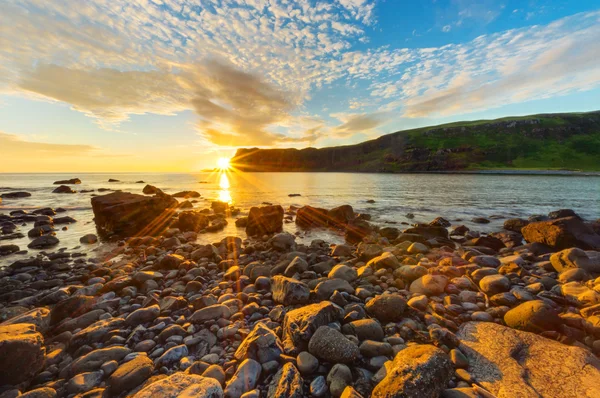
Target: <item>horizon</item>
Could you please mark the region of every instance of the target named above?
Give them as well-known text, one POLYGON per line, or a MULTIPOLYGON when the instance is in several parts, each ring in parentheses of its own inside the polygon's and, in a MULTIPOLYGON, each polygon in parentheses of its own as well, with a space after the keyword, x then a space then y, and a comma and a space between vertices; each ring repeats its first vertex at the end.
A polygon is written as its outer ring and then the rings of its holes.
POLYGON ((219 158, 232 158, 237 148, 317 148, 356 144, 399 131, 459 122, 553 113, 589 112, 599 109, 600 66, 596 63, 600 49, 600 10, 594 1, 582 1, 575 5, 556 0, 529 3, 458 0, 408 4, 370 0, 238 2, 210 1, 202 6, 176 0, 132 4, 124 2, 76 4, 10 0, 0 6, 0 22, 5 27, 0 34, 0 139, 1 173, 195 172, 216 167, 219 158))

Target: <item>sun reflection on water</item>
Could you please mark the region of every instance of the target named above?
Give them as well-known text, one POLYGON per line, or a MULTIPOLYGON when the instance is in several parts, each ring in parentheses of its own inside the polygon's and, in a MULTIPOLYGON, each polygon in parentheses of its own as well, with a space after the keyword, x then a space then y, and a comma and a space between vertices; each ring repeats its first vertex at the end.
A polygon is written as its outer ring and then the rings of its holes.
POLYGON ((224 172, 220 174, 219 188, 220 186, 219 196, 219 200, 230 204, 232 203, 232 199, 230 191, 230 182, 228 177, 226 173, 224 172))

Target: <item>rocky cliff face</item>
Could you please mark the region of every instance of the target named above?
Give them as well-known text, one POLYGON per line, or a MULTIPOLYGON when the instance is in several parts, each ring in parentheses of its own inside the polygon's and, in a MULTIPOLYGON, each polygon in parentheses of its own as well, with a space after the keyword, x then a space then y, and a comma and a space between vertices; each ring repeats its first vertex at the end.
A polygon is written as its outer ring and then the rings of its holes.
POLYGON ((594 169, 594 157, 600 154, 600 111, 587 113, 540 115, 491 121, 455 123, 441 126, 402 131, 380 137, 373 140, 354 145, 336 147, 296 149, 239 149, 231 162, 239 169, 246 171, 354 171, 377 172, 442 171, 493 168, 557 168, 594 169))

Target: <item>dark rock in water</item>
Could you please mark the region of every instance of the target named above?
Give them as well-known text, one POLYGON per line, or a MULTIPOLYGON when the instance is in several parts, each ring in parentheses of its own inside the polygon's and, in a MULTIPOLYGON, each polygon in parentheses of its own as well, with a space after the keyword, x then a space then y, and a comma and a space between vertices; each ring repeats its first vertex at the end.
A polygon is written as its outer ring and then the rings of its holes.
POLYGON ((8 245, 0 245, 0 255, 8 255, 20 251, 19 246, 10 244, 8 245))
POLYGON ((600 396, 600 360, 587 350, 578 347, 570 346, 530 333, 515 330, 490 322, 470 322, 462 325, 457 335, 461 342, 459 348, 469 361, 469 373, 479 384, 496 396, 501 397, 559 397, 563 398, 594 397, 600 396))
POLYGON ((504 317, 505 323, 512 328, 531 332, 540 333, 550 330, 558 330, 562 322, 556 310, 549 304, 541 300, 534 300, 525 302, 507 312, 504 317))
POLYGON ((490 220, 482 217, 476 217, 471 220, 473 223, 482 224, 486 224, 490 223, 490 220))
POLYGON ((400 231, 398 228, 394 227, 384 227, 379 230, 379 234, 383 237, 387 238, 390 242, 394 240, 400 235, 400 231))
POLYGON ((163 191, 156 187, 152 185, 147 184, 143 189, 142 192, 147 195, 162 195, 164 194, 163 191))
POLYGON ((35 326, 31 324, 20 323, 12 325, 0 325, 0 385, 16 385, 25 381, 29 381, 43 368, 45 357, 44 339, 42 335, 36 331, 35 326))
POLYGON ((75 191, 68 186, 66 185, 61 185, 52 191, 52 193, 76 193, 76 191, 75 191))
POLYGON ((81 184, 81 180, 78 178, 72 178, 74 179, 62 180, 56 181, 52 184, 57 185, 70 185, 81 184))
POLYGON ((429 225, 432 226, 442 227, 447 228, 451 226, 451 223, 447 220, 442 217, 437 217, 437 218, 430 222, 429 225))
POLYGON ((18 191, 20 192, 15 192, 5 193, 0 195, 0 198, 9 199, 15 199, 20 198, 31 197, 31 194, 27 192, 26 192, 18 191))
POLYGON ((330 363, 340 363, 349 364, 355 361, 360 355, 359 348, 351 341, 338 331, 328 326, 320 326, 315 332, 309 341, 308 350, 310 353, 320 359, 330 363))
POLYGON ((139 180, 134 183, 138 184, 142 184, 146 182, 142 180, 141 180, 139 180))
POLYGON ((178 203, 176 199, 166 195, 151 197, 123 192, 115 192, 110 194, 92 198, 91 202, 97 228, 101 234, 114 234, 120 236, 132 236, 140 233, 146 236, 158 235, 167 227, 178 203))
POLYGON ((524 219, 516 218, 512 218, 514 219, 509 219, 504 222, 503 227, 504 229, 515 232, 521 233, 521 229, 530 223, 529 222, 529 221, 524 219))
POLYGON ((178 220, 174 226, 184 232, 191 231, 198 232, 208 226, 210 222, 209 218, 205 215, 199 212, 191 211, 184 211, 179 214, 178 220))
POLYGON ((412 345, 400 351, 394 359, 391 365, 387 366, 387 373, 385 377, 373 390, 372 397, 377 398, 437 398, 447 386, 454 372, 449 356, 443 351, 432 345, 412 345))
POLYGON ((109 182, 120 182, 120 180, 114 179, 112 179, 112 178, 107 181, 109 182))
POLYGON ((181 202, 178 207, 182 209, 188 209, 193 208, 193 204, 190 201, 186 200, 182 202, 181 202))
POLYGON ((421 235, 429 239, 441 237, 442 238, 448 238, 448 231, 446 228, 437 226, 429 226, 419 225, 419 226, 406 229, 403 233, 410 234, 414 234, 421 235))
POLYGON ((248 221, 248 217, 241 217, 237 219, 236 218, 235 223, 236 227, 241 228, 246 228, 248 221))
POLYGON ((568 217, 548 221, 534 222, 522 228, 522 233, 526 241, 530 243, 541 243, 558 250, 576 247, 586 250, 600 250, 600 235, 596 234, 592 228, 576 217, 568 217))
POLYGON ((249 213, 246 226, 246 233, 250 236, 260 236, 281 232, 283 225, 283 221, 284 209, 279 205, 273 205, 275 206, 252 207, 249 213))
POLYGON ((54 236, 50 235, 45 235, 34 239, 31 243, 29 243, 28 247, 34 249, 39 249, 51 247, 56 245, 59 243, 59 239, 54 236))
POLYGON ((288 197, 299 197, 302 195, 300 194, 295 193, 291 194, 288 194, 288 197))
POLYGON ((568 209, 559 209, 561 210, 554 211, 549 213, 548 216, 549 219, 557 219, 569 217, 575 217, 580 219, 582 218, 573 211, 574 210, 568 209))
POLYGON ((267 398, 301 398, 305 396, 303 393, 303 380, 297 368, 291 363, 286 363, 275 375, 269 387, 267 394, 267 398))
POLYGON ((329 225, 333 227, 341 227, 351 221, 355 218, 355 214, 351 205, 343 205, 332 209, 327 212, 327 216, 329 225))
POLYGON ((96 235, 94 234, 87 234, 80 238, 80 243, 88 244, 92 244, 97 243, 98 239, 96 235))
POLYGON ((320 227, 327 227, 329 222, 328 221, 328 209, 317 208, 310 206, 304 206, 297 210, 295 223, 299 226, 303 228, 320 227))
POLYGON ((77 220, 73 218, 68 216, 63 216, 65 217, 57 217, 52 220, 55 225, 66 224, 74 223, 78 221, 77 220))
POLYGON ((225 214, 229 208, 229 204, 225 202, 219 201, 213 201, 211 204, 211 209, 217 214, 225 214))
POLYGON ((200 193, 199 193, 195 191, 180 191, 182 192, 178 192, 170 196, 172 196, 178 198, 197 198, 201 196, 200 193))

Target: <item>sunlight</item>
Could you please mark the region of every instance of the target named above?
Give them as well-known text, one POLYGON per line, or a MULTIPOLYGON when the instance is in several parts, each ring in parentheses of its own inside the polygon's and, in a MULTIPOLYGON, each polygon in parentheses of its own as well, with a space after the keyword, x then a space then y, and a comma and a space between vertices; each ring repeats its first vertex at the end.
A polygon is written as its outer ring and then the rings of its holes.
POLYGON ((219 200, 230 204, 232 203, 232 198, 229 190, 230 186, 230 184, 229 179, 226 173, 222 173, 220 177, 219 186, 221 190, 219 193, 219 200))
POLYGON ((220 170, 228 170, 230 167, 230 160, 229 158, 221 157, 219 159, 218 157, 217 165, 220 170))

